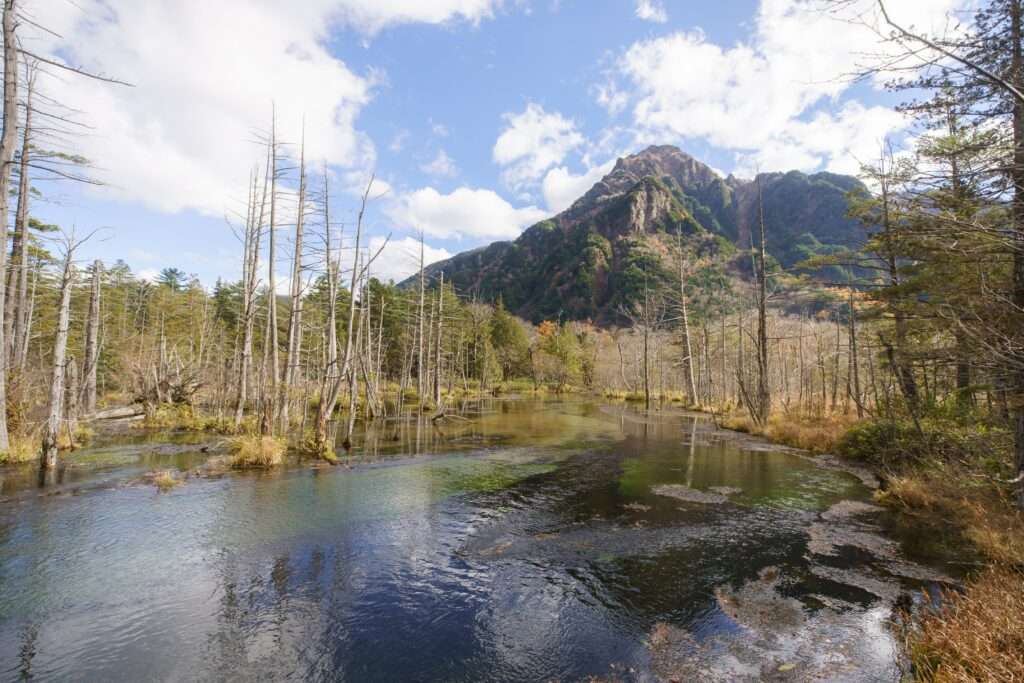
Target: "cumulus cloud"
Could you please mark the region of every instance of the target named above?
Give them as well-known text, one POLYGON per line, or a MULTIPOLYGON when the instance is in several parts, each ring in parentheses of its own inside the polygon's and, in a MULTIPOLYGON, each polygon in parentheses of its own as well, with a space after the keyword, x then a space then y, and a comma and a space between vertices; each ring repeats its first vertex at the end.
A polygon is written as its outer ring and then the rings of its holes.
POLYGON ((440 149, 434 159, 428 163, 421 165, 421 170, 430 175, 438 177, 451 177, 456 175, 458 170, 455 164, 447 154, 444 149, 440 149))
MULTIPOLYGON (((633 43, 620 57, 611 80, 596 89, 598 101, 614 114, 629 107, 640 140, 660 142, 699 139, 721 148, 737 150, 742 162, 756 162, 772 168, 777 163, 795 164, 798 168, 837 167, 849 164, 843 156, 854 143, 849 137, 854 130, 874 137, 869 144, 876 146, 881 137, 902 127, 902 122, 882 108, 846 103, 837 115, 821 115, 822 108, 848 94, 850 73, 856 71, 864 54, 879 49, 877 35, 863 24, 877 24, 873 2, 854 2, 845 8, 858 21, 844 22, 821 10, 817 0, 761 0, 751 40, 728 46, 717 45, 696 29, 633 43)), ((961 0, 914 0, 893 5, 898 17, 914 17, 917 26, 937 27, 961 0)))
POLYGON ((507 125, 497 139, 492 152, 493 161, 504 167, 503 179, 511 187, 518 189, 532 185, 539 181, 548 169, 562 162, 569 153, 584 144, 584 138, 577 129, 575 122, 564 117, 558 112, 546 112, 542 106, 530 102, 523 111, 517 114, 507 113, 502 116, 507 125))
POLYGON ((254 2, 247 0, 155 0, 144 2, 133 0, 35 0, 26 10, 34 21, 55 33, 45 33, 25 24, 23 33, 34 51, 130 82, 136 87, 119 87, 61 73, 41 81, 41 88, 67 106, 85 112, 80 118, 96 132, 78 139, 73 150, 93 160, 105 185, 97 191, 108 197, 141 202, 150 208, 170 212, 191 208, 217 216, 244 203, 247 174, 262 155, 253 141, 257 131, 269 129, 272 103, 276 102, 279 139, 297 144, 305 118, 306 157, 344 168, 371 168, 375 161, 375 147, 356 124, 361 111, 372 100, 381 72, 357 73, 325 47, 332 27, 346 26, 369 35, 399 23, 478 22, 493 15, 494 0, 311 0, 298 3, 254 2))
POLYGON ((342 20, 356 28, 367 33, 373 34, 386 27, 400 24, 417 23, 439 24, 462 20, 477 25, 481 20, 492 17, 496 3, 495 0, 431 0, 427 2, 419 0, 318 0, 312 4, 325 5, 342 20))
POLYGON ((637 17, 643 20, 658 23, 665 23, 668 19, 667 13, 661 0, 637 0, 635 13, 637 17))
POLYGON ((546 217, 546 212, 534 206, 516 208, 492 190, 461 187, 448 194, 442 194, 430 186, 410 192, 398 198, 385 208, 385 212, 398 227, 407 228, 439 238, 456 238, 503 239, 514 238, 526 227, 546 217))
POLYGON ((548 210, 553 213, 557 213, 569 207, 573 202, 584 194, 598 181, 610 172, 615 162, 613 160, 604 164, 592 167, 578 175, 572 173, 564 166, 559 166, 548 171, 542 182, 542 191, 548 210))
MULTIPOLYGON (((391 280, 399 282, 418 272, 419 268, 420 246, 419 240, 411 237, 407 237, 400 240, 392 239, 385 244, 385 237, 372 237, 369 243, 369 253, 374 254, 383 247, 379 257, 373 262, 371 275, 385 282, 391 280)), ((453 255, 445 249, 433 247, 428 244, 424 244, 424 264, 428 265, 449 258, 453 255)))

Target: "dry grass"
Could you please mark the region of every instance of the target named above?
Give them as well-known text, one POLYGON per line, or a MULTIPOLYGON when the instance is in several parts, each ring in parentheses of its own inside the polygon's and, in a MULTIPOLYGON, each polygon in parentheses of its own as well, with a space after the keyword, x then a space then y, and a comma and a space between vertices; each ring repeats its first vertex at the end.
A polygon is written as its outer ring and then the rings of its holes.
POLYGON ((174 488, 184 482, 175 476, 173 472, 169 470, 162 470, 151 473, 150 479, 155 486, 162 492, 166 492, 174 488))
POLYGON ((286 445, 283 439, 269 436, 249 435, 235 436, 229 440, 229 448, 230 454, 229 463, 231 467, 236 469, 259 468, 270 468, 281 464, 286 445))
POLYGON ((917 679, 939 683, 995 682, 1024 681, 1024 625, 1021 620, 1024 610, 1024 572, 994 566, 986 570, 970 582, 963 593, 946 593, 941 609, 924 617, 917 628, 910 632, 906 639, 917 679))
POLYGON ((943 500, 923 478, 911 476, 897 476, 888 479, 886 489, 877 491, 874 498, 878 501, 885 504, 917 510, 929 510, 939 507, 943 500))
POLYGON ((0 455, 0 464, 9 464, 30 462, 38 459, 40 454, 40 439, 38 433, 26 434, 11 434, 9 438, 9 448, 7 452, 0 455))
POLYGON ((1024 567, 1024 514, 994 488, 978 486, 971 488, 963 485, 969 478, 968 473, 951 471, 935 472, 919 471, 889 478, 885 490, 877 492, 875 498, 880 503, 908 510, 925 512, 950 524, 988 560, 998 564, 1024 567))
POLYGON ((746 413, 735 413, 722 417, 719 424, 728 429, 761 436, 773 442, 815 453, 825 453, 833 451, 841 435, 857 420, 853 416, 838 414, 824 417, 808 416, 792 414, 773 414, 766 425, 758 425, 746 413))

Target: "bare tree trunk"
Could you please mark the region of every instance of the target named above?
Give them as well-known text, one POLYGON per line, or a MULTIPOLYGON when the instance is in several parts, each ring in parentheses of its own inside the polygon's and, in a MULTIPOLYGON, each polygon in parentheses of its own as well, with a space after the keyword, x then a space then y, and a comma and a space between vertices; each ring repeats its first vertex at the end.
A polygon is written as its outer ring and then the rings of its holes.
POLYGON ((864 409, 862 400, 859 370, 859 364, 856 325, 856 310, 854 304, 853 289, 849 289, 849 336, 850 370, 854 404, 855 402, 858 420, 864 418, 864 409))
MULTIPOLYGON (((349 290, 350 300, 345 353, 340 370, 324 384, 319 408, 316 437, 316 448, 321 455, 327 454, 327 423, 335 407, 342 383, 352 367, 354 343, 354 328, 357 294, 357 286, 360 280, 360 253, 362 226, 365 213, 375 178, 371 176, 361 200, 361 204, 356 223, 353 263, 349 290)), ((336 283, 331 286, 330 336, 335 336, 337 291, 340 280, 340 261, 333 266, 333 274, 329 271, 328 280, 336 283)), ((325 224, 329 240, 330 229, 325 172, 325 224)), ((337 366, 336 359, 328 365, 337 366)), ((328 246, 328 261, 332 260, 328 246)), ((369 267, 370 259, 365 266, 369 267)), ((336 342, 332 345, 336 348, 336 342)))
POLYGON ((418 342, 417 373, 418 406, 422 410, 425 389, 424 366, 425 359, 424 355, 425 293, 424 248, 424 236, 421 230, 420 237, 419 282, 418 330, 417 335, 418 342))
POLYGON ((439 412, 442 411, 441 399, 442 379, 442 362, 443 358, 442 349, 443 311, 444 287, 444 274, 442 270, 440 274, 440 281, 438 297, 438 312, 436 334, 437 338, 436 342, 435 361, 435 379, 433 388, 435 409, 439 412))
POLYGON ((679 259, 679 286, 681 327, 682 325, 683 365, 684 380, 690 404, 697 404, 699 400, 695 383, 693 367, 693 358, 688 313, 688 299, 686 291, 686 261, 684 256, 682 239, 680 234, 678 242, 680 252, 679 259))
POLYGON ((24 335, 26 324, 28 285, 28 257, 29 229, 28 210, 30 195, 29 163, 32 147, 32 127, 33 99, 36 77, 36 66, 34 62, 26 63, 26 81, 27 89, 20 164, 18 199, 15 217, 15 228, 12 246, 12 268, 8 268, 5 301, 4 322, 9 362, 13 365, 28 342, 24 335))
POLYGON ((23 373, 27 363, 27 357, 34 319, 34 314, 37 288, 39 276, 39 268, 37 263, 37 267, 34 269, 30 288, 28 296, 28 303, 24 317, 24 330, 20 336, 21 342, 18 352, 16 363, 19 373, 23 373))
POLYGON ((56 337, 54 346, 50 387, 48 417, 43 427, 42 444, 40 458, 40 467, 44 470, 55 468, 57 463, 58 439, 62 421, 62 410, 64 402, 65 361, 70 321, 70 306, 72 285, 74 280, 73 257, 73 249, 69 246, 64 259, 61 283, 61 294, 56 337))
POLYGON ((276 184, 277 168, 276 111, 272 116, 272 122, 270 142, 270 205, 268 235, 268 287, 267 304, 268 308, 267 329, 268 334, 265 338, 264 368, 265 384, 264 403, 264 418, 261 424, 261 433, 272 433, 274 419, 278 411, 276 397, 279 370, 278 327, 276 281, 275 275, 276 261, 275 247, 276 241, 276 184))
POLYGON ((650 313, 650 303, 648 290, 645 280, 644 299, 644 314, 643 337, 643 381, 645 401, 645 410, 649 410, 651 401, 650 390, 649 348, 649 337, 651 316, 650 313))
POLYGON ((324 197, 325 263, 328 291, 328 315, 326 337, 326 358, 319 401, 315 435, 315 446, 320 457, 330 457, 327 444, 328 434, 328 423, 336 405, 339 382, 337 327, 337 301, 340 278, 340 262, 335 258, 332 248, 327 176, 325 167, 324 180, 324 197))
POLYGON ((68 358, 66 366, 67 386, 65 393, 66 403, 65 409, 66 413, 65 421, 69 447, 74 448, 76 444, 76 434, 78 430, 78 422, 80 410, 80 403, 79 398, 80 394, 78 364, 73 356, 68 358))
POLYGON ((267 174, 264 178, 263 196, 257 213, 257 173, 253 172, 252 187, 243 243, 243 310, 242 314, 243 334, 234 423, 235 430, 239 429, 243 421, 245 408, 248 397, 248 384, 252 359, 257 280, 256 275, 258 266, 259 250, 267 188, 267 174))
MULTIPOLYGON (((17 91, 18 79, 17 68, 18 64, 16 35, 17 17, 16 0, 5 0, 2 21, 4 52, 3 126, 0 136, 0 219, 2 226, 0 233, 0 272, 5 272, 7 255, 8 209, 10 186, 11 167, 17 138, 17 91)), ((0 452, 9 451, 9 438, 7 426, 7 370, 6 363, 0 363, 0 452)), ((4 332, 5 325, 0 325, 0 353, 7 348, 4 332)), ((6 310, 5 301, 0 301, 0 311, 6 310)), ((0 288, 0 297, 5 298, 4 288, 0 288)))
POLYGON ((281 412, 283 429, 287 430, 289 422, 290 395, 297 377, 301 350, 302 284, 302 266, 306 179, 303 142, 300 160, 299 193, 291 279, 289 329, 286 373, 281 393, 281 412))
POLYGON ((756 422, 763 425, 767 422, 771 408, 771 399, 768 383, 768 348, 766 306, 766 242, 763 199, 761 192, 761 181, 758 177, 759 229, 760 237, 758 267, 758 379, 757 414, 752 416, 756 422))
POLYGON ((97 395, 97 380, 100 351, 100 327, 101 281, 103 266, 101 260, 95 260, 93 266, 90 301, 88 317, 86 326, 84 382, 82 394, 85 411, 90 414, 96 411, 97 395))

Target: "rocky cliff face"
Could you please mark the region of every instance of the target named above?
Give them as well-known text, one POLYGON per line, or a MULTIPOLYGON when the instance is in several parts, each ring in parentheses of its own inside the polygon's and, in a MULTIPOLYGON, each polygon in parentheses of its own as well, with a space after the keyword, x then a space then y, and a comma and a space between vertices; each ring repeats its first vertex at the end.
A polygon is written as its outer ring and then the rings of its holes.
POLYGON ((825 173, 806 175, 798 172, 763 174, 755 181, 719 177, 711 168, 673 146, 657 146, 618 160, 613 170, 563 213, 530 227, 515 242, 498 242, 430 266, 427 273, 433 276, 442 270, 461 292, 471 292, 488 301, 502 297, 507 307, 522 317, 536 321, 547 318, 590 319, 603 324, 622 320, 622 311, 642 295, 644 283, 672 280, 681 247, 689 252, 720 253, 748 248, 757 213, 757 181, 763 193, 768 251, 786 267, 812 254, 860 244, 861 230, 847 216, 846 193, 863 188, 855 178, 825 173))

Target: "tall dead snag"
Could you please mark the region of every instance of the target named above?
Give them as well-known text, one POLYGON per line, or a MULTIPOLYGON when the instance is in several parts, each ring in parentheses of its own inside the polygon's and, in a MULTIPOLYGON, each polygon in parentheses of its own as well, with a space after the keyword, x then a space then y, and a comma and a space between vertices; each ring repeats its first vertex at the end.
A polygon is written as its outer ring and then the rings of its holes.
POLYGON ((688 398, 691 404, 698 404, 698 399, 693 366, 693 358, 688 311, 688 299, 686 290, 687 266, 682 236, 680 232, 678 243, 679 251, 679 290, 680 300, 679 313, 681 321, 683 360, 683 377, 688 394, 688 398))
POLYGON ((281 391, 281 416, 282 428, 287 430, 290 419, 290 394, 297 379, 301 352, 302 284, 302 266, 306 189, 306 178, 303 134, 303 143, 301 147, 300 160, 298 206, 291 277, 287 364, 281 391))
POLYGON ((70 311, 71 293, 75 275, 73 264, 74 243, 69 239, 64 257, 60 288, 60 301, 56 336, 54 346, 48 407, 48 416, 43 428, 42 443, 40 457, 40 467, 44 470, 55 468, 57 463, 58 439, 62 422, 62 410, 64 403, 64 387, 66 364, 66 354, 70 320, 70 311))
POLYGON ((325 167, 324 172, 323 206, 324 222, 324 259, 327 289, 327 316, 324 366, 322 378, 314 440, 316 453, 328 460, 334 460, 333 452, 328 446, 328 423, 335 409, 342 375, 338 363, 337 316, 337 302, 340 285, 340 257, 335 255, 332 243, 327 175, 325 167))
POLYGON ((67 384, 65 394, 65 417, 64 421, 67 437, 67 444, 73 449, 76 444, 75 436, 78 429, 78 423, 81 405, 80 400, 79 371, 77 361, 73 356, 67 359, 66 370, 67 384))
POLYGON ((260 434, 272 434, 274 417, 277 413, 276 402, 276 395, 279 371, 278 327, 275 272, 276 262, 275 246, 276 242, 276 195, 277 163, 276 114, 272 114, 272 121, 269 145, 269 164, 268 173, 270 181, 270 202, 268 236, 268 273, 266 333, 264 339, 264 361, 261 403, 263 410, 260 420, 260 434))
POLYGON ((767 422, 771 407, 771 400, 768 384, 768 350, 766 304, 767 295, 766 278, 766 241, 763 198, 761 191, 761 180, 758 176, 759 231, 760 241, 757 273, 758 283, 758 384, 756 407, 756 414, 752 415, 756 422, 763 425, 767 422))
POLYGON ((425 382, 424 369, 425 358, 424 354, 425 314, 425 281, 424 258, 424 235, 421 230, 420 235, 419 276, 419 291, 417 343, 417 395, 418 406, 421 411, 424 403, 425 382))
POLYGON ((848 295, 848 344, 850 357, 849 362, 848 383, 851 387, 853 399, 856 407, 858 419, 862 419, 864 415, 864 407, 862 401, 861 387, 859 370, 858 345, 856 325, 856 311, 854 303, 854 294, 851 286, 848 295))
POLYGON ((438 291, 437 324, 436 332, 435 369, 433 390, 435 407, 438 412, 442 412, 441 398, 442 378, 442 347, 443 315, 444 283, 444 274, 441 270, 440 277, 440 282, 438 291))
MULTIPOLYGON (((3 126, 0 135, 0 221, 2 225, 0 232, 0 272, 4 272, 7 266, 8 207, 10 192, 11 169, 17 137, 18 47, 16 41, 17 12, 15 0, 4 0, 2 24, 4 59, 3 112, 3 126)), ((0 363, 0 453, 9 449, 6 409, 7 401, 7 363, 0 363)), ((0 353, 7 349, 4 326, 0 323, 0 353)), ((0 299, 5 299, 6 290, 0 286, 0 299)), ((6 309, 5 301, 0 300, 0 312, 6 309)))
POLYGON ((90 414, 96 411, 97 395, 97 379, 100 350, 100 339, 101 281, 103 266, 101 260, 95 260, 93 266, 90 300, 88 316, 86 323, 86 333, 84 354, 84 382, 82 388, 81 401, 86 412, 90 414))
POLYGON ((4 331, 9 363, 13 365, 28 342, 25 332, 27 326, 28 292, 28 256, 29 230, 28 211, 30 195, 29 172, 33 131, 32 124, 33 104, 37 67, 34 61, 25 63, 26 96, 21 149, 19 161, 19 185, 11 257, 12 262, 7 274, 4 316, 4 331))
POLYGON ((256 294, 258 283, 257 274, 260 240, 262 232, 263 214, 266 199, 267 179, 266 174, 264 178, 263 198, 257 209, 257 174, 254 170, 252 180, 243 237, 243 251, 242 342, 240 355, 234 423, 234 427, 237 431, 243 422, 245 406, 248 398, 248 383, 252 359, 253 337, 255 318, 256 294))

